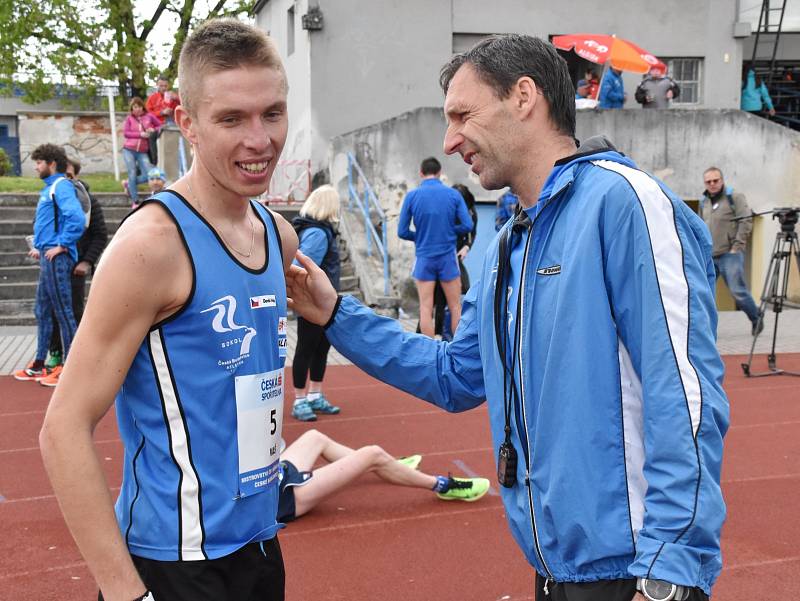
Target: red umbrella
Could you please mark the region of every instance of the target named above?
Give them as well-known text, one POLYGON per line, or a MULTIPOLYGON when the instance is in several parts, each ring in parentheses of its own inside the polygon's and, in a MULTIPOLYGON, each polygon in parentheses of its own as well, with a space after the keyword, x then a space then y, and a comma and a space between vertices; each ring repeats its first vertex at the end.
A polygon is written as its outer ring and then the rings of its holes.
POLYGON ((573 34, 569 35, 556 36, 551 40, 555 47, 565 51, 574 50, 577 55, 591 62, 598 64, 610 63, 611 67, 622 70, 642 73, 646 73, 653 67, 659 67, 666 72, 666 65, 650 53, 629 41, 611 35, 599 34, 573 34))

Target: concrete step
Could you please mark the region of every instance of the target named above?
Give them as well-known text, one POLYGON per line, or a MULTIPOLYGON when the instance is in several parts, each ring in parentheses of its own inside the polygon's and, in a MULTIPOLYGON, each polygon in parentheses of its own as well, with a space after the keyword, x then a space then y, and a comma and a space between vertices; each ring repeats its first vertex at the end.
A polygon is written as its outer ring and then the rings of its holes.
POLYGON ((0 317, 7 317, 22 314, 29 314, 33 315, 35 301, 33 297, 23 300, 15 299, 7 300, 9 299, 0 300, 0 317))
POLYGON ((36 317, 31 313, 25 313, 27 314, 9 315, 11 316, 0 315, 0 327, 4 326, 37 325, 36 317))
POLYGON ((354 276, 344 276, 340 277, 340 288, 344 290, 357 289, 359 288, 359 281, 357 276, 353 275, 354 276))
MULTIPOLYGON (((0 205, 0 222, 5 221, 26 221, 32 225, 35 217, 36 206, 8 206, 0 205)), ((121 221, 130 211, 130 206, 103 206, 103 214, 106 221, 121 221)))
MULTIPOLYGON (((0 220, 0 235, 4 235, 8 236, 12 235, 25 236, 33 233, 33 225, 31 221, 27 220, 16 220, 12 221, 0 220)), ((110 235, 118 229, 120 222, 119 220, 106 220, 106 227, 110 235)))
POLYGON ((341 262, 341 277, 348 277, 355 276, 355 272, 354 267, 351 263, 347 262, 341 262))
POLYGON ((33 258, 28 257, 27 252, 0 252, 0 267, 34 265, 37 263, 33 258))
POLYGON ((4 235, 0 232, 0 253, 6 253, 10 252, 15 253, 28 252, 28 246, 23 235, 4 235))
MULTIPOLYGON (((34 206, 38 203, 39 197, 39 193, 0 193, 0 206, 34 206)), ((113 193, 102 192, 98 193, 92 192, 92 195, 104 206, 130 206, 130 200, 121 189, 119 193, 113 193)))
POLYGON ((35 298, 37 283, 38 282, 35 281, 31 282, 0 282, 0 300, 30 299, 35 298))
POLYGON ((37 282, 39 275, 39 268, 38 264, 27 264, 29 265, 5 266, 0 268, 0 283, 18 283, 37 282))

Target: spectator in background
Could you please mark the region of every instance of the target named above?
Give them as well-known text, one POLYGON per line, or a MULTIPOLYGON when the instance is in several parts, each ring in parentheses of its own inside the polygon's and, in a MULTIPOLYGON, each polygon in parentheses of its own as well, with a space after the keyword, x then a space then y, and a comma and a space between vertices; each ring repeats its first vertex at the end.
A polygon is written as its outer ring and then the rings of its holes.
POLYGON ((596 70, 592 68, 588 68, 585 72, 585 80, 588 87, 588 92, 586 97, 590 99, 596 100, 598 97, 598 95, 600 84, 596 70))
POLYGON ((621 109, 626 101, 627 95, 624 89, 624 85, 621 74, 621 70, 610 67, 604 75, 599 94, 599 108, 604 109, 621 109))
MULTIPOLYGON (((478 215, 475 206, 475 199, 468 187, 462 184, 456 184, 451 186, 461 194, 473 223, 471 232, 459 235, 456 242, 457 256, 461 279, 461 293, 465 295, 470 286, 469 274, 463 262, 475 240, 477 229, 478 215)), ((441 336, 443 340, 451 340, 453 335, 449 322, 449 313, 447 309, 446 298, 440 283, 437 279, 434 291, 434 334, 441 336)), ((417 333, 422 332, 418 321, 417 333)))
MULTIPOLYGON (((329 185, 323 185, 313 191, 306 200, 292 224, 298 235, 300 251, 322 268, 337 291, 339 289, 341 269, 336 227, 339 220, 340 199, 335 189, 329 185)), ((326 369, 327 357, 330 346, 323 328, 298 316, 297 323, 297 342, 292 368, 295 399, 291 416, 301 421, 316 421, 316 413, 339 414, 340 408, 331 404, 322 392, 322 383, 326 369), (304 389, 309 376, 308 392, 304 389)))
POLYGON ((710 167, 703 173, 705 189, 700 201, 700 214, 710 231, 712 240, 712 255, 717 278, 722 277, 735 301, 737 309, 743 311, 751 321, 753 337, 761 332, 764 326, 762 316, 745 282, 744 273, 745 250, 752 230, 752 212, 743 193, 734 193, 733 188, 726 188, 722 172, 718 167, 710 167))
POLYGON ((642 104, 643 108, 649 109, 654 108, 658 109, 669 108, 671 101, 679 97, 680 89, 677 83, 666 75, 665 69, 660 66, 653 66, 636 89, 635 98, 638 103, 642 104))
POLYGON ((433 310, 433 298, 436 280, 440 280, 451 315, 451 329, 455 333, 461 314, 461 289, 460 274, 455 248, 458 236, 472 231, 473 224, 462 197, 457 191, 444 185, 440 180, 441 165, 435 157, 429 157, 422 161, 420 169, 421 185, 407 194, 402 205, 398 225, 398 237, 414 242, 416 257, 412 274, 417 287, 420 305, 420 327, 423 334, 434 337, 433 310), (412 221, 415 229, 409 229, 412 221))
POLYGON ((52 144, 45 144, 35 148, 30 157, 35 161, 35 169, 45 185, 40 194, 35 216, 33 247, 29 255, 41 263, 34 311, 37 321, 37 348, 34 360, 25 368, 14 373, 14 378, 24 381, 37 381, 46 386, 56 386, 61 372, 60 365, 51 371, 44 366, 52 334, 54 313, 61 332, 66 360, 77 327, 72 307, 71 276, 78 258, 76 243, 83 233, 85 225, 85 217, 74 186, 66 179, 67 159, 63 148, 52 144))
POLYGON ((498 198, 495 219, 495 231, 499 231, 502 227, 515 213, 519 200, 517 196, 508 189, 503 195, 498 198))
POLYGON ((775 116, 775 110, 769 92, 760 75, 756 74, 752 68, 748 68, 741 95, 741 110, 763 117, 765 112, 770 116, 775 116))
POLYGON ((164 190, 166 186, 167 180, 165 172, 156 166, 148 171, 147 178, 148 187, 151 195, 153 195, 164 190))
POLYGON ((124 137, 123 156, 128 176, 127 180, 123 182, 123 186, 131 200, 133 206, 138 206, 138 184, 147 182, 147 174, 154 166, 150 163, 148 155, 150 133, 160 130, 161 124, 155 116, 147 112, 143 101, 138 97, 134 97, 130 102, 130 113, 124 123, 124 137))
MULTIPOLYGON (((95 197, 89 194, 90 206, 90 213, 89 222, 83 234, 77 242, 77 263, 73 269, 71 277, 72 309, 76 324, 80 323, 83 312, 86 289, 86 278, 97 262, 107 243, 108 237, 107 228, 102 207, 95 197)), ((54 328, 50 343, 50 357, 46 366, 51 369, 62 364, 64 356, 60 333, 58 328, 54 328)), ((75 159, 67 159, 66 177, 72 181, 76 188, 80 185, 88 192, 90 187, 85 181, 77 179, 81 169, 81 163, 75 159)))
POLYGON ((161 124, 174 124, 174 110, 180 103, 179 93, 170 90, 170 80, 163 74, 158 76, 156 91, 151 94, 147 99, 146 106, 147 111, 157 117, 161 124))

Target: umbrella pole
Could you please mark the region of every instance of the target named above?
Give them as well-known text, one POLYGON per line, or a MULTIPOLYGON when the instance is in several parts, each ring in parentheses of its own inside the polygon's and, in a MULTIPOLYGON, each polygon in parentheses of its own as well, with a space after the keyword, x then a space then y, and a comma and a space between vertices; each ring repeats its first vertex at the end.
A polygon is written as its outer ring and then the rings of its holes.
POLYGON ((598 109, 599 107, 600 97, 600 93, 602 89, 603 81, 606 75, 607 70, 606 66, 610 61, 610 57, 605 63, 601 65, 601 74, 600 81, 598 87, 597 97, 596 99, 598 103, 598 109))

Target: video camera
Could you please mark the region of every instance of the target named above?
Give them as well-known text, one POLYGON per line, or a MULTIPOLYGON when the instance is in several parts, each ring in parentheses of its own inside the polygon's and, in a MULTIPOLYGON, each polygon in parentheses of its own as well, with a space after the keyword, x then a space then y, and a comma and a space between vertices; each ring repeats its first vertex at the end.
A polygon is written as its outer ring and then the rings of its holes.
POLYGON ((796 224, 797 224, 800 213, 800 207, 785 207, 783 208, 775 208, 771 211, 773 219, 778 219, 781 226, 782 231, 787 232, 793 231, 796 224))

